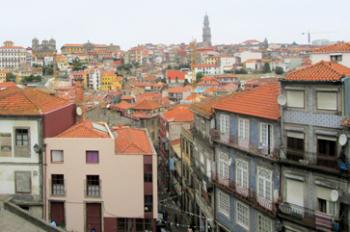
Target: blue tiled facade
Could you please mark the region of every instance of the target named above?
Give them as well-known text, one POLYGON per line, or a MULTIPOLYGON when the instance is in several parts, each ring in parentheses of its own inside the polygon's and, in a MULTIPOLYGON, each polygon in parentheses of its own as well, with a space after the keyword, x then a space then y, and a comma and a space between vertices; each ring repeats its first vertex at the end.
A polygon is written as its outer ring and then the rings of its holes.
MULTIPOLYGON (((273 199, 279 196, 280 182, 280 171, 278 163, 272 158, 266 158, 259 154, 257 154, 257 149, 259 146, 259 136, 260 132, 259 127, 259 122, 267 123, 273 126, 273 140, 274 150, 277 152, 280 146, 280 131, 279 122, 277 121, 266 120, 255 117, 239 115, 231 113, 223 112, 216 112, 216 128, 220 128, 220 114, 228 114, 230 119, 229 139, 229 143, 217 141, 215 144, 215 160, 218 165, 218 155, 221 151, 228 155, 231 161, 229 169, 229 177, 230 181, 235 182, 236 175, 235 166, 235 160, 239 158, 248 162, 249 184, 249 189, 253 192, 257 193, 257 168, 262 167, 272 171, 272 189, 273 201, 277 199, 273 199), (249 120, 249 149, 240 148, 238 144, 238 119, 241 117, 249 120)), ((264 212, 264 210, 258 207, 254 207, 253 201, 249 204, 250 199, 243 201, 234 194, 217 184, 215 194, 216 192, 216 220, 217 224, 231 231, 247 231, 246 229, 236 223, 236 201, 239 201, 249 206, 249 231, 257 231, 257 225, 256 220, 258 213, 260 213, 270 218, 274 227, 276 218, 274 213, 269 214, 264 212), (220 213, 218 209, 218 192, 221 191, 230 195, 230 218, 220 213)))

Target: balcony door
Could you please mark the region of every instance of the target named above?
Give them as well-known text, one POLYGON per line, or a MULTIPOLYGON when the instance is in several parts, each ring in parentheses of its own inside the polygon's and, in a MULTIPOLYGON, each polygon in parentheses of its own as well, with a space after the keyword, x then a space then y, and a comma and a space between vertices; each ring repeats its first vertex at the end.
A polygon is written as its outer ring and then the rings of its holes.
POLYGON ((102 217, 101 210, 101 203, 87 203, 86 206, 86 226, 87 232, 94 231, 94 228, 96 232, 101 232, 102 217))

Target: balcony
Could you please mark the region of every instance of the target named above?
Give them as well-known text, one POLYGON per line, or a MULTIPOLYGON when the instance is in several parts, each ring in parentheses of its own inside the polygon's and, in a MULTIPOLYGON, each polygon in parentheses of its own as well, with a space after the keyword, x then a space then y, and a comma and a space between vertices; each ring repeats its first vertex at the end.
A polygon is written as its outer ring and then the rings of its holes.
POLYGON ((267 147, 261 146, 258 144, 250 144, 248 140, 244 141, 239 141, 239 139, 238 138, 230 137, 227 141, 221 136, 220 131, 216 129, 212 129, 210 132, 210 136, 211 140, 225 145, 230 147, 241 151, 246 152, 252 155, 266 158, 273 161, 277 160, 279 156, 279 149, 273 149, 269 154, 267 147))
POLYGON ((215 174, 213 174, 213 181, 216 186, 225 191, 230 193, 236 198, 248 204, 253 207, 258 209, 272 216, 276 216, 277 208, 276 209, 277 202, 272 201, 265 198, 259 197, 257 193, 252 189, 250 188, 246 188, 239 186, 237 186, 235 182, 232 180, 222 179, 215 174))
MULTIPOLYGON (((339 174, 340 170, 339 165, 339 159, 336 155, 334 156, 330 156, 319 154, 312 152, 298 151, 290 149, 284 149, 286 156, 285 158, 281 157, 281 162, 292 163, 297 165, 306 167, 312 169, 322 171, 326 171, 335 174, 339 174)), ((343 163, 346 165, 348 164, 343 163)))
POLYGON ((64 196, 65 194, 65 189, 63 184, 52 184, 52 188, 51 195, 54 196, 64 196))
POLYGON ((279 216, 285 219, 290 220, 294 222, 307 227, 313 230, 322 231, 333 231, 333 228, 340 228, 336 231, 348 231, 348 226, 347 219, 343 218, 339 220, 322 212, 315 210, 292 204, 287 202, 282 202, 284 203, 279 204, 278 211, 279 216))
POLYGON ((85 193, 86 197, 97 198, 101 197, 101 180, 97 177, 99 176, 88 176, 88 180, 87 178, 86 183, 85 193))

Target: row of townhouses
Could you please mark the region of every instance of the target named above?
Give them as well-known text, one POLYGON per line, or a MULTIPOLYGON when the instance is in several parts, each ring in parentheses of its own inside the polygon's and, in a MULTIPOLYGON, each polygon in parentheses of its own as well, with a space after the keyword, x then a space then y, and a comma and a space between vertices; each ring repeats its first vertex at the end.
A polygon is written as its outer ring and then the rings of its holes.
POLYGON ((180 137, 180 159, 173 162, 179 162, 181 167, 179 205, 185 212, 191 212, 190 223, 201 231, 257 231, 261 232, 276 231, 349 231, 349 164, 350 152, 348 147, 350 106, 349 102, 350 84, 349 86, 350 68, 333 61, 320 61, 312 65, 304 67, 288 73, 278 81, 265 83, 255 88, 193 104, 191 108, 194 114, 194 122, 191 128, 183 128, 180 137))

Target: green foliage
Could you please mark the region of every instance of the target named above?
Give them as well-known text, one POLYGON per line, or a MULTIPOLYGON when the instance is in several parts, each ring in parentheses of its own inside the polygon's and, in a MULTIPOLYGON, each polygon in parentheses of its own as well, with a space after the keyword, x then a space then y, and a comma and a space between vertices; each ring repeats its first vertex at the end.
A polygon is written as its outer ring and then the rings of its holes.
POLYGON ((53 65, 51 64, 49 65, 45 65, 43 68, 43 75, 53 75, 53 65))
POLYGON ((275 72, 277 75, 281 75, 284 74, 284 71, 282 67, 278 66, 275 68, 275 72))
POLYGON ((75 58, 72 62, 71 64, 72 66, 73 71, 77 71, 84 70, 86 67, 80 60, 79 58, 75 58))
POLYGON ((190 84, 188 80, 189 79, 185 79, 184 82, 184 86, 189 85, 190 84))
POLYGON ((237 69, 235 70, 235 74, 247 74, 248 73, 246 69, 242 68, 243 69, 237 69))
POLYGON ((39 76, 29 75, 31 76, 26 76, 22 78, 21 82, 23 83, 21 84, 32 83, 41 82, 42 78, 43 77, 39 76))
POLYGON ((16 82, 16 75, 12 74, 14 73, 8 72, 10 73, 6 73, 6 81, 9 82, 16 82))
POLYGON ((196 81, 199 82, 204 75, 202 72, 198 72, 196 75, 196 81))
POLYGON ((271 73, 271 69, 269 63, 265 63, 263 67, 263 68, 262 72, 265 73, 271 73))

